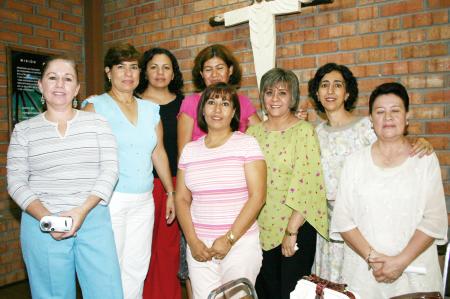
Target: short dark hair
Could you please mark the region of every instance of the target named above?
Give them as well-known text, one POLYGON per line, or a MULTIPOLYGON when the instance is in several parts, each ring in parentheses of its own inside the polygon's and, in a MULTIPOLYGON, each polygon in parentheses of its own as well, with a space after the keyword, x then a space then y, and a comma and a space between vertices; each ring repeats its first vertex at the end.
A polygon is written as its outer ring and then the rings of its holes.
POLYGON ((373 107, 374 103, 378 97, 382 95, 393 94, 399 97, 402 101, 406 112, 410 111, 409 110, 409 97, 405 87, 401 84, 396 82, 392 82, 388 83, 385 83, 380 85, 373 90, 369 98, 369 114, 371 114, 373 110, 373 107))
POLYGON ((237 60, 232 53, 228 48, 222 45, 218 44, 214 44, 205 48, 198 53, 194 61, 194 66, 192 70, 193 83, 197 90, 201 91, 206 88, 206 85, 203 78, 201 74, 204 65, 206 61, 214 57, 217 57, 221 59, 226 63, 228 67, 233 67, 233 71, 229 79, 229 82, 225 82, 232 85, 236 88, 239 88, 241 81, 242 76, 242 72, 239 64, 237 60))
POLYGON ((336 71, 340 73, 344 79, 345 83, 345 87, 346 91, 349 95, 344 104, 344 108, 348 111, 352 111, 355 107, 356 102, 358 97, 358 87, 357 80, 352 73, 349 68, 344 65, 339 65, 335 63, 327 63, 319 68, 312 79, 309 80, 308 85, 308 91, 309 95, 314 101, 317 110, 321 112, 325 112, 325 109, 318 98, 317 93, 320 86, 321 81, 325 75, 333 71, 336 71))
POLYGON ((136 93, 140 94, 144 92, 147 88, 149 84, 148 79, 146 75, 147 65, 150 60, 152 60, 155 55, 159 55, 161 54, 165 55, 170 59, 172 66, 174 76, 171 82, 169 83, 168 88, 170 92, 178 96, 183 96, 183 79, 178 62, 175 56, 168 50, 164 48, 155 47, 148 50, 143 54, 139 63, 140 71, 140 78, 138 87, 136 89, 136 93))
POLYGON ((292 71, 279 68, 273 68, 265 73, 261 78, 260 87, 259 97, 261 106, 265 109, 264 100, 264 94, 267 89, 275 86, 276 84, 283 83, 287 84, 289 90, 291 94, 291 101, 289 107, 291 112, 295 112, 297 108, 300 99, 299 82, 297 76, 292 71))
POLYGON ((239 98, 237 94, 236 89, 232 85, 222 82, 212 84, 205 89, 202 94, 199 103, 197 107, 197 120, 199 128, 203 131, 207 133, 208 131, 208 127, 204 115, 203 111, 207 101, 212 98, 216 98, 220 97, 229 100, 232 104, 235 112, 230 124, 230 128, 234 131, 239 130, 240 120, 240 105, 239 98))
MULTIPOLYGON (((128 43, 124 44, 120 43, 114 45, 109 48, 104 58, 104 68, 109 67, 111 70, 114 65, 117 65, 125 61, 139 61, 140 57, 140 53, 135 49, 135 47, 128 43)), ((104 85, 106 91, 110 91, 112 86, 106 73, 104 73, 105 84, 104 85)))

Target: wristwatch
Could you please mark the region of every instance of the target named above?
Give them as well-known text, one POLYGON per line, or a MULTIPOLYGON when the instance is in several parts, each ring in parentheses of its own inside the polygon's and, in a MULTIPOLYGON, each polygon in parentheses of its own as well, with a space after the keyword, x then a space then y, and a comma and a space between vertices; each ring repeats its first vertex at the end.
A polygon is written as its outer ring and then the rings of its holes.
POLYGON ((295 236, 298 234, 298 230, 297 232, 292 232, 288 231, 288 229, 285 230, 285 235, 290 237, 291 236, 295 236))
POLYGON ((226 237, 231 246, 233 246, 236 241, 236 238, 231 230, 229 230, 226 235, 226 237))

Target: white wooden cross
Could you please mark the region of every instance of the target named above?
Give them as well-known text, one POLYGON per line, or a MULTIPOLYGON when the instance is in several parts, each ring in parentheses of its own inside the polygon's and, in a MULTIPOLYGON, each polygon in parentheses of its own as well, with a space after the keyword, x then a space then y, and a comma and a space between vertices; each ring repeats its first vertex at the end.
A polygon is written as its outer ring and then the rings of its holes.
POLYGON ((226 27, 232 26, 246 22, 249 22, 250 32, 250 37, 258 86, 259 87, 261 78, 265 72, 275 67, 276 49, 276 43, 275 16, 278 15, 301 12, 301 7, 326 3, 330 3, 334 0, 254 0, 249 6, 226 12, 222 15, 217 16, 210 18, 210 25, 215 26, 225 24, 226 27))

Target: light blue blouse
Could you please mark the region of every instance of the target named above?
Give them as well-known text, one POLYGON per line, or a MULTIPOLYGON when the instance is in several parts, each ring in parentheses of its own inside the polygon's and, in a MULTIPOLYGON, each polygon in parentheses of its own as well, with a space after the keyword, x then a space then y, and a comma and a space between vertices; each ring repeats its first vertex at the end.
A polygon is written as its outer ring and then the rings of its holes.
POLYGON ((107 119, 117 140, 118 146, 119 174, 119 179, 114 191, 126 193, 142 193, 152 191, 153 187, 153 164, 151 158, 152 153, 157 143, 156 127, 160 120, 159 111, 159 106, 149 101, 140 100, 136 98, 138 106, 138 119, 136 127, 128 120, 114 100, 106 92, 104 94, 87 99, 83 103, 85 106, 88 102, 93 104, 96 112, 107 119))

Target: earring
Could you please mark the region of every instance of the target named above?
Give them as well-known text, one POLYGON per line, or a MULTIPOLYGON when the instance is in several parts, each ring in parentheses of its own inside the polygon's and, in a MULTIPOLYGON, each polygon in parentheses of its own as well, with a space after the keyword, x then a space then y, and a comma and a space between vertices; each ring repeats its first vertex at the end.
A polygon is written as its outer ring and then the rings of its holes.
POLYGON ((109 76, 108 80, 109 78, 109 83, 111 83, 111 78, 109 76))
POLYGON ((40 100, 42 105, 46 104, 45 103, 45 99, 42 93, 41 98, 40 100))
POLYGON ((78 103, 77 98, 74 98, 72 102, 72 106, 73 108, 77 108, 78 107, 78 103))
POLYGON ((406 121, 406 126, 410 125, 409 124, 409 121, 407 119, 406 121))

